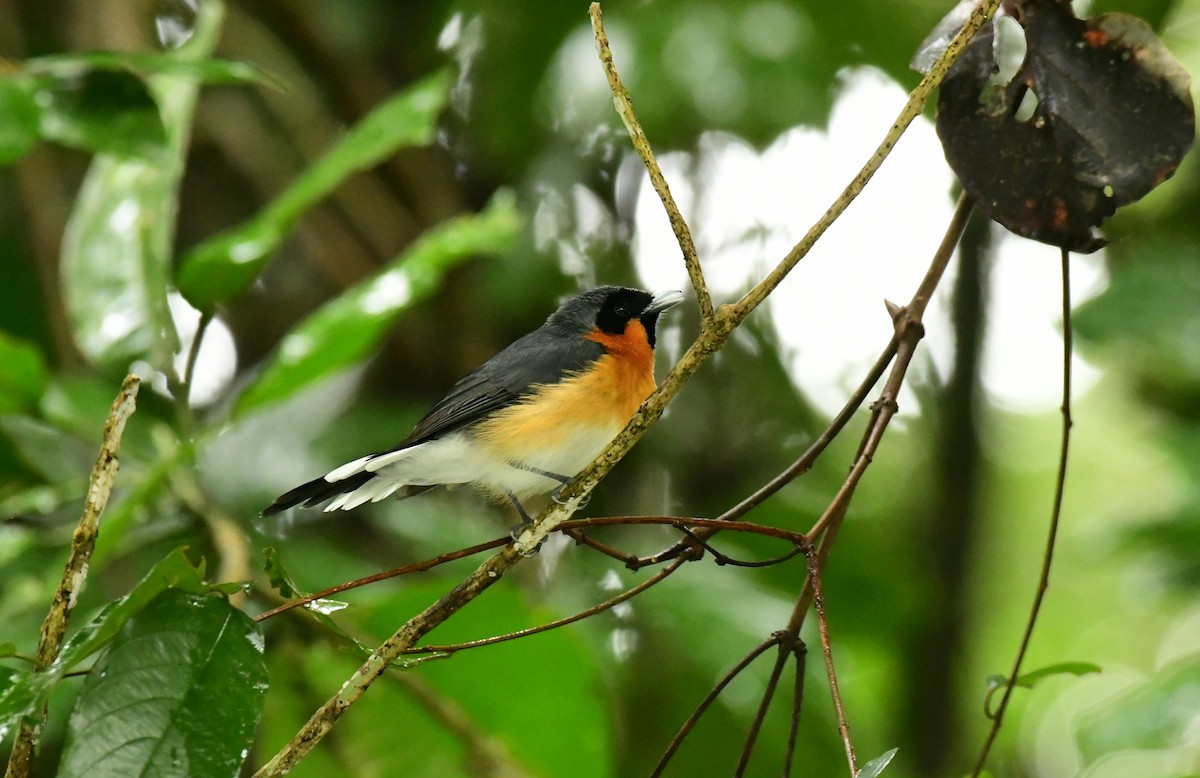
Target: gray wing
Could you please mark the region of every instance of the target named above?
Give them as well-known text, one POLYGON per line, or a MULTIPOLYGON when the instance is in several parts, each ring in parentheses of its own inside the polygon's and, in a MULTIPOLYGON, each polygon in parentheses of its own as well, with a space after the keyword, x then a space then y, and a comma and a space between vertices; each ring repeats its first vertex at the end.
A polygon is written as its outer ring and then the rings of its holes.
POLYGON ((461 380, 420 420, 406 439, 392 451, 399 450, 437 437, 466 425, 491 412, 518 401, 537 385, 558 382, 568 373, 581 371, 605 353, 604 346, 573 334, 555 332, 549 325, 519 339, 461 380))

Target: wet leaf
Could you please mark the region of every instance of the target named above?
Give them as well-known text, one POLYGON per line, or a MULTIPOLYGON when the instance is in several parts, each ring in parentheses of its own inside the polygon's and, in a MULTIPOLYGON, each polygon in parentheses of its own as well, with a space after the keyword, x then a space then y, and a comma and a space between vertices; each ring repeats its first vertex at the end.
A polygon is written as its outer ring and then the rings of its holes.
POLYGON ((378 106, 299 176, 296 181, 248 222, 195 246, 185 255, 178 273, 178 288, 192 304, 204 311, 240 292, 258 276, 267 260, 307 210, 332 192, 350 175, 374 166, 402 147, 426 145, 433 140, 437 119, 446 103, 450 81, 448 73, 441 72, 417 83, 378 106))
POLYGON ((108 605, 84 627, 67 641, 55 662, 43 672, 18 674, 10 687, 0 692, 0 730, 31 714, 45 702, 51 690, 66 672, 77 666, 80 662, 108 645, 128 621, 163 591, 173 587, 185 592, 202 593, 207 590, 203 582, 203 565, 197 568, 188 561, 181 548, 175 550, 161 561, 124 597, 108 605))
POLYGON ((32 94, 28 81, 0 77, 0 164, 7 164, 22 157, 35 145, 39 138, 40 111, 32 94))
POLYGON ((511 197, 501 193, 482 214, 454 218, 429 230, 377 275, 332 300, 288 333, 261 373, 240 398, 234 412, 240 413, 285 399, 307 385, 344 368, 367 356, 383 339, 400 313, 434 293, 448 269, 473 256, 503 252, 517 234, 521 222, 511 197))
POLYGON ((163 222, 162 201, 171 199, 171 184, 160 165, 103 155, 94 158, 64 233, 61 263, 63 292, 76 343, 86 358, 98 365, 124 369, 133 359, 150 358, 154 364, 165 365, 170 353, 153 353, 166 350, 159 342, 173 332, 165 294, 167 279, 164 239, 171 227, 163 222))
MULTIPOLYGON (((372 647, 363 644, 348 633, 330 617, 330 614, 348 607, 348 603, 326 598, 321 598, 306 604, 303 608, 310 612, 318 622, 353 646, 364 656, 371 654, 372 647)), ((297 586, 294 580, 284 567, 281 557, 275 548, 268 547, 263 550, 265 571, 268 576, 270 585, 274 588, 286 599, 298 599, 311 594, 297 586)))
POLYGON ((893 748, 862 766, 856 774, 856 778, 878 778, 892 761, 899 749, 893 748))
POLYGON ((32 408, 43 394, 48 382, 49 372, 40 351, 36 346, 0 331, 0 414, 22 411, 32 408))
POLYGON ((85 70, 70 76, 45 75, 36 78, 35 97, 41 108, 40 134, 44 138, 67 146, 124 157, 156 158, 161 156, 167 137, 158 106, 145 81, 137 75, 125 70, 85 70))
POLYGON ((1172 174, 1194 139, 1194 116, 1187 75, 1143 21, 1118 13, 1084 21, 1071 16, 1069 9, 1054 0, 1027 0, 1018 4, 1027 44, 1026 60, 1007 86, 990 83, 995 70, 993 46, 994 30, 989 24, 971 43, 942 86, 938 107, 937 129, 951 166, 982 211, 1015 233, 1076 251, 1092 251, 1104 244, 1093 230, 1118 207, 1139 199, 1172 174), (1037 105, 1027 120, 1017 111, 1030 91, 1037 105))
POLYGON ((59 776, 128 775, 182 776, 236 776, 250 746, 261 711, 268 683, 261 633, 253 620, 221 598, 170 590, 159 595, 124 626, 106 654, 94 666, 82 688, 70 720, 67 746, 59 770, 59 776))

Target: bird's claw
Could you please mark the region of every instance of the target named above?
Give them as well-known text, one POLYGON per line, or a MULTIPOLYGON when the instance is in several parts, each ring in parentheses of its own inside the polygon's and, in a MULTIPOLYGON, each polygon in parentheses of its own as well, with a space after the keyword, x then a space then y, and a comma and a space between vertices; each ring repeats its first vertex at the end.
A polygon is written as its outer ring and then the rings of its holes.
MULTIPOLYGON (((561 485, 550 494, 551 499, 557 504, 562 505, 566 505, 569 501, 562 497, 562 492, 570 485, 570 481, 561 485)), ((587 506, 591 498, 590 492, 582 498, 577 507, 581 509, 587 506)))

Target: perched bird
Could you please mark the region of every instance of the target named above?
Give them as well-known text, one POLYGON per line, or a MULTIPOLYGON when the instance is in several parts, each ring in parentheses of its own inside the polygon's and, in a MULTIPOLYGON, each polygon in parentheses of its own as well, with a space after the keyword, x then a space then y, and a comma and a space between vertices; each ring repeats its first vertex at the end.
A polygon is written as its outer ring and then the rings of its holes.
POLYGON ((417 424, 410 434, 394 448, 358 458, 280 496, 262 512, 265 517, 297 505, 311 507, 332 498, 325 510, 349 509, 394 495, 400 499, 439 486, 471 484, 497 500, 509 499, 526 524, 531 520, 521 501, 561 489, 605 448, 654 390, 654 352, 658 315, 683 300, 680 290, 653 294, 633 288, 603 286, 583 293, 565 302, 540 328, 520 338, 457 383, 417 424))

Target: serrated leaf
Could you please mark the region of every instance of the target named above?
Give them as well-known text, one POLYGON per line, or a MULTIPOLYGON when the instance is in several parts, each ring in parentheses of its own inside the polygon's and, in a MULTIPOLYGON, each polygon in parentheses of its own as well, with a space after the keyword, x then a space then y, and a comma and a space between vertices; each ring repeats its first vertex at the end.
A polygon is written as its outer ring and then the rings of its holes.
MULTIPOLYGON (((49 372, 41 353, 36 346, 0 331, 0 414, 23 411, 33 407, 45 391, 48 381, 49 372)), ((0 104, 0 115, 5 110, 0 104)), ((5 120, 0 116, 0 123, 5 120)))
POLYGON ((74 148, 124 157, 159 158, 168 138, 158 106, 146 82, 133 72, 119 70, 86 70, 68 76, 44 75, 35 78, 35 98, 40 108, 40 133, 43 138, 74 148))
POLYGON ((898 748, 893 748, 862 766, 856 774, 856 778, 877 778, 886 768, 891 762, 899 750, 898 748))
POLYGON ((125 625, 107 653, 96 663, 84 684, 69 722, 68 741, 58 773, 61 778, 98 775, 236 776, 253 739, 268 684, 261 633, 253 620, 221 598, 170 590, 162 593, 125 625))
POLYGON ((178 287, 187 299, 199 309, 206 310, 244 290, 260 273, 267 260, 306 211, 333 191, 350 175, 374 166, 402 147, 426 145, 433 140, 437 119, 446 104, 451 81, 448 73, 440 72, 413 85, 378 106, 300 175, 287 189, 249 221, 196 246, 186 254, 178 272, 178 287))
POLYGON ((22 157, 35 145, 39 138, 40 110, 33 96, 29 83, 25 79, 0 78, 0 165, 12 162, 22 157))
POLYGON ((482 214, 454 218, 429 230, 381 272, 326 304, 286 335, 260 375, 247 388, 236 404, 235 415, 285 399, 313 382, 345 368, 366 357, 384 338, 398 316, 406 309, 430 296, 440 285, 446 271, 465 260, 481 254, 502 252, 508 247, 520 228, 520 220, 511 197, 501 192, 482 214))

